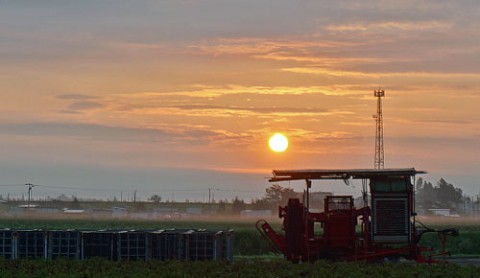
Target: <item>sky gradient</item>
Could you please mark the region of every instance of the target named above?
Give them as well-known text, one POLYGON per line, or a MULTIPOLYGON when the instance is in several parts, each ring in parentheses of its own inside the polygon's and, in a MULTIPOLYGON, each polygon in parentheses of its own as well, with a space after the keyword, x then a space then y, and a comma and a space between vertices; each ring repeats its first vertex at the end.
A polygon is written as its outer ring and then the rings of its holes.
MULTIPOLYGON (((0 104, 0 184, 11 185, 29 183, 67 187, 61 190, 44 187, 35 189, 36 196, 56 196, 60 194, 108 198, 113 196, 131 198, 135 189, 143 199, 155 193, 166 199, 206 200, 209 188, 215 188, 217 198, 250 198, 261 195, 268 184, 265 179, 274 168, 372 168, 374 159, 375 101, 372 90, 384 88, 385 168, 413 167, 430 172, 424 178, 433 182, 443 177, 470 195, 480 194, 480 5, 477 0, 443 1, 188 1, 70 1, 48 0, 44 1, 0 1, 0 85, 2 97, 0 104), (291 140, 286 153, 274 153, 268 149, 268 137, 276 132, 282 132, 291 140)), ((358 194, 360 190, 339 186, 316 189, 358 194)), ((0 188, 19 196, 25 187, 0 188)), ((290 184, 298 191, 303 185, 290 184)))

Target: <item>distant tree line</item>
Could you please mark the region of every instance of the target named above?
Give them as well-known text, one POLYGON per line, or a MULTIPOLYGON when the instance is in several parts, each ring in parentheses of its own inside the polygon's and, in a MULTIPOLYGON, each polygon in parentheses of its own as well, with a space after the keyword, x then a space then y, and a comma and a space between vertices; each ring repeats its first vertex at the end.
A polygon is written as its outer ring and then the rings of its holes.
MULTIPOLYGON (((416 192, 416 206, 425 210, 439 208, 449 209, 453 212, 468 214, 474 213, 480 209, 480 195, 473 197, 467 196, 463 193, 462 189, 453 185, 442 178, 434 185, 430 182, 420 178, 416 182, 415 188, 416 192)), ((277 212, 278 206, 285 206, 290 198, 300 198, 302 197, 291 188, 287 187, 283 187, 277 184, 274 184, 267 188, 264 197, 258 198, 251 201, 251 209, 270 209, 277 212)), ((240 207, 240 200, 234 200, 238 203, 235 207, 240 207)))
POLYGON ((465 206, 478 205, 480 196, 477 195, 475 200, 471 197, 464 195, 462 189, 455 186, 442 178, 435 185, 421 178, 416 181, 416 205, 426 210, 434 208, 443 208, 450 209, 457 212, 461 210, 465 211, 465 206))

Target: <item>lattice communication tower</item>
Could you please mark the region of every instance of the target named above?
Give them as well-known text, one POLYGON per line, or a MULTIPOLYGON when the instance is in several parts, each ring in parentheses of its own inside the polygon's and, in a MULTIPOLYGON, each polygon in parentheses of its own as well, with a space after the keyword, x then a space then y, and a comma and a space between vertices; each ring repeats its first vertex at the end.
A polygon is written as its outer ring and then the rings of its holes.
POLYGON ((384 90, 374 90, 374 96, 377 97, 377 114, 372 116, 376 121, 376 127, 375 146, 375 150, 374 169, 384 169, 385 160, 384 153, 384 137, 383 120, 382 103, 382 99, 385 95, 384 90))

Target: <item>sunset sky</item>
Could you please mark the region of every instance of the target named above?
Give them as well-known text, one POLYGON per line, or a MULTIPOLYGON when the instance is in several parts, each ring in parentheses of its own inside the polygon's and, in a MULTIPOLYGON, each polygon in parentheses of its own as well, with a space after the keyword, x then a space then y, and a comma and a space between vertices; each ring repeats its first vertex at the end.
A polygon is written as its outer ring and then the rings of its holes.
MULTIPOLYGON (((435 183, 442 177, 470 195, 480 194, 480 6, 479 0, 439 1, 288 1, 281 0, 249 1, 212 0, 132 1, 66 1, 62 0, 30 1, 0 1, 0 183, 3 196, 26 194, 25 183, 63 187, 39 187, 34 189, 34 197, 66 195, 106 198, 132 198, 135 189, 141 199, 158 193, 164 199, 206 201, 208 188, 215 189, 216 199, 239 197, 247 199, 263 195, 273 168, 373 168, 376 100, 373 96, 374 89, 384 89, 385 168, 413 167, 430 172, 424 178, 435 183), (268 149, 268 139, 274 132, 281 132, 289 138, 290 146, 285 153, 275 153, 268 149)), ((313 189, 358 195, 359 189, 340 185, 313 189)), ((287 184, 301 191, 304 184, 287 184)))

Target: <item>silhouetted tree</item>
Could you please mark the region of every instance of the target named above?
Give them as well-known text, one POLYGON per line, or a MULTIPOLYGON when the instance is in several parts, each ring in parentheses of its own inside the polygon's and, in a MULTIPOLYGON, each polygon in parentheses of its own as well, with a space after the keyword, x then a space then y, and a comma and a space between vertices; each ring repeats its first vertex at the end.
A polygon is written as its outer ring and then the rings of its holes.
POLYGON ((417 204, 421 206, 426 209, 431 208, 436 201, 436 193, 432 183, 425 181, 423 181, 423 185, 419 185, 419 183, 417 183, 417 191, 416 198, 417 204))
POLYGON ((295 193, 293 189, 288 187, 283 187, 279 185, 275 184, 273 184, 268 188, 266 189, 266 193, 265 200, 269 203, 277 205, 285 205, 288 203, 288 199, 297 197, 297 193, 295 193))
POLYGON ((149 199, 151 201, 155 203, 160 203, 161 199, 162 199, 161 196, 160 196, 156 194, 152 195, 149 199))
POLYGON ((440 203, 445 204, 451 203, 456 204, 462 202, 462 197, 463 193, 461 189, 460 188, 456 188, 451 184, 442 178, 437 184, 438 188, 437 192, 438 192, 437 196, 440 203))
POLYGON ((417 205, 421 206, 425 209, 437 207, 444 207, 453 208, 464 201, 463 196, 463 191, 459 188, 457 188, 453 185, 447 182, 445 179, 441 178, 437 183, 437 186, 433 187, 432 183, 419 179, 416 184, 416 199, 417 205))
POLYGON ((70 208, 73 209, 79 209, 81 208, 80 203, 77 197, 76 196, 72 196, 73 198, 72 202, 70 204, 70 208))
POLYGON ((245 210, 246 206, 246 205, 243 199, 242 200, 237 197, 236 196, 232 203, 232 213, 237 214, 238 214, 243 210, 245 210))
POLYGON ((220 200, 218 204, 218 211, 221 213, 225 212, 226 208, 226 201, 220 200))
POLYGON ((252 200, 251 205, 252 203, 252 208, 256 210, 259 210, 272 209, 272 204, 265 199, 267 198, 259 198, 261 199, 256 199, 252 200))
POLYGON ((274 184, 267 188, 266 189, 266 193, 264 197, 259 199, 254 199, 252 202, 252 207, 255 209, 267 209, 276 210, 279 206, 283 206, 288 203, 288 199, 293 198, 297 198, 298 194, 291 188, 287 187, 283 187, 277 184, 274 184))

